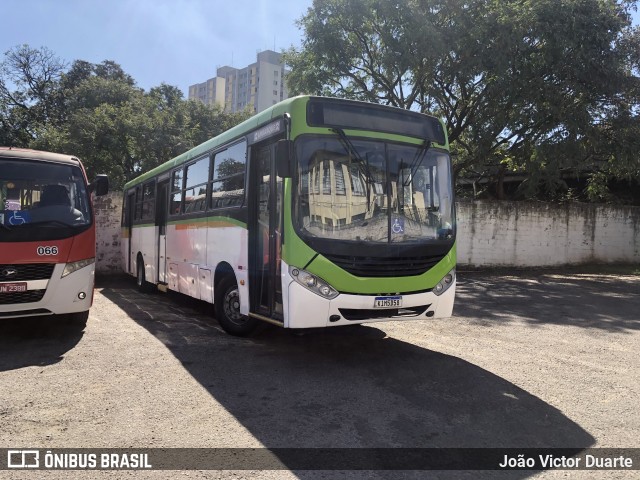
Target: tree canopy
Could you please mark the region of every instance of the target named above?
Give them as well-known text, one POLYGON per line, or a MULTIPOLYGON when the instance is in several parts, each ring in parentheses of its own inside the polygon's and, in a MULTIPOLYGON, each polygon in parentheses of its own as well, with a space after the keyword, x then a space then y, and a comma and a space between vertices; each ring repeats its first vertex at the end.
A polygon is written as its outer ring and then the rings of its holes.
POLYGON ((127 181, 142 172, 152 168, 222 132, 245 119, 249 113, 231 114, 199 102, 184 100, 182 92, 177 87, 163 84, 146 92, 115 62, 108 60, 96 65, 79 59, 69 66, 48 49, 21 45, 7 51, 0 65, 0 144, 54 151, 76 155, 82 159, 90 178, 99 173, 108 173, 113 189, 120 188, 127 181))
POLYGON ((567 193, 566 177, 589 179, 584 194, 595 201, 605 198, 607 181, 614 179, 640 180, 640 78, 640 31, 631 25, 629 12, 636 7, 636 0, 474 0, 466 1, 434 0, 316 0, 299 22, 305 34, 301 49, 291 48, 284 57, 291 70, 288 80, 290 92, 329 95, 375 102, 433 114, 445 120, 454 156, 456 178, 478 183, 489 180, 498 198, 504 197, 503 179, 510 173, 526 174, 526 181, 520 183, 519 197, 567 193))

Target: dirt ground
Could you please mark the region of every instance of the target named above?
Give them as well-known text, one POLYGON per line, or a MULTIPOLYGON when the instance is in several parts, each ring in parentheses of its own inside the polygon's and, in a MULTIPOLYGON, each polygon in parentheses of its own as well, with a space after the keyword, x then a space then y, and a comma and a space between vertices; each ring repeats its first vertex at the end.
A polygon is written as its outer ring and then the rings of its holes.
MULTIPOLYGON (((394 322, 314 331, 301 336, 265 324, 252 338, 231 338, 218 327, 208 306, 177 295, 137 293, 133 280, 123 276, 99 280, 93 308, 87 325, 63 324, 49 318, 0 321, 0 448, 303 447, 512 447, 561 447, 580 449, 598 447, 639 447, 640 405, 640 276, 549 271, 508 272, 459 272, 456 305, 451 319, 394 322)), ((51 472, 0 471, 0 478, 462 478, 630 478, 638 471, 450 472, 351 472, 286 470, 281 471, 153 471, 51 472)))

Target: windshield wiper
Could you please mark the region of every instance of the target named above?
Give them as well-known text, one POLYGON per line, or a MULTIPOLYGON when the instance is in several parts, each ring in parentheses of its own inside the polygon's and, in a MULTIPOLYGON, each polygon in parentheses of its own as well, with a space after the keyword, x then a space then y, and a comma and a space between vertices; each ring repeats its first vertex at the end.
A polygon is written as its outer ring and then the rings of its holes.
POLYGON ((370 171, 368 159, 367 160, 363 159, 343 130, 338 127, 329 129, 336 133, 343 147, 349 156, 353 158, 357 161, 359 171, 364 174, 366 181, 366 191, 367 204, 366 206, 368 212, 369 210, 371 201, 370 196, 371 196, 370 185, 373 184, 373 178, 370 171))
POLYGON ((3 223, 0 223, 0 227, 1 227, 6 230, 11 232, 12 228, 8 226, 3 223))
POLYGON ((414 157, 410 166, 410 177, 404 183, 403 181, 403 186, 406 187, 412 182, 415 175, 418 169, 422 163, 426 154, 431 147, 432 144, 431 141, 425 139, 422 145, 414 157))

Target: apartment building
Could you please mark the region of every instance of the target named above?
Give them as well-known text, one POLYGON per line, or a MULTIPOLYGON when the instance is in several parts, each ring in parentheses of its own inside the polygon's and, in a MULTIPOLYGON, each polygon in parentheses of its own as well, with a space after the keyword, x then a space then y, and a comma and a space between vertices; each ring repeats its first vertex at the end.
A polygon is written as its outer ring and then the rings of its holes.
POLYGON ((288 97, 285 81, 286 71, 283 63, 281 54, 270 50, 257 53, 257 61, 243 68, 224 66, 217 69, 215 77, 202 83, 189 86, 188 98, 198 100, 210 105, 218 104, 227 111, 232 112, 241 111, 248 107, 257 113, 288 97))

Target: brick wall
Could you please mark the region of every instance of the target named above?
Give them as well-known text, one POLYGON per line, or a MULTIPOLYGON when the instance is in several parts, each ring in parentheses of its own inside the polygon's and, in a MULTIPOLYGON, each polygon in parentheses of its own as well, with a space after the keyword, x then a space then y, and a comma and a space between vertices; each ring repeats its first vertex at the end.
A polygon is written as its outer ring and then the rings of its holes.
MULTIPOLYGON (((563 205, 520 202, 458 202, 457 207, 458 237, 458 264, 473 266, 546 266, 588 263, 640 263, 640 207, 629 207, 582 204, 575 203, 563 205)), ((112 192, 107 195, 95 199, 97 230, 97 272, 104 274, 120 272, 120 223, 122 203, 122 193, 112 192)))

